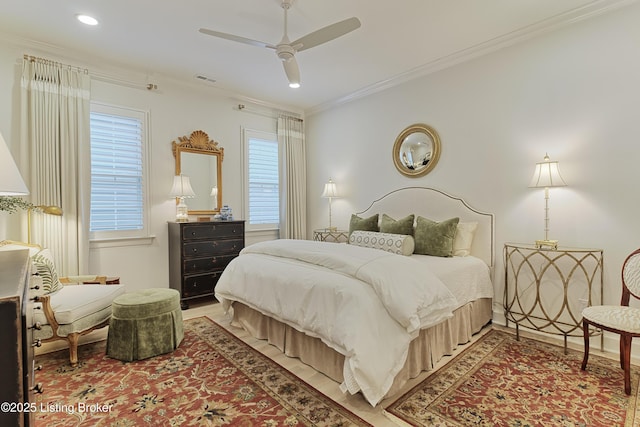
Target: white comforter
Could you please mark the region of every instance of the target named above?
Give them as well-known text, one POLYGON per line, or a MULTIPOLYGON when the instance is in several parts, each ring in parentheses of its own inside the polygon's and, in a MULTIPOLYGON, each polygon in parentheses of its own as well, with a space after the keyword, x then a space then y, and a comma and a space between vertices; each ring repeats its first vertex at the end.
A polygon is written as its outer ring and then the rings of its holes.
POLYGON ((326 344, 345 356, 343 390, 353 393, 360 391, 374 407, 383 397, 391 386, 395 376, 405 363, 410 341, 418 334, 420 329, 432 326, 452 316, 452 312, 458 305, 457 300, 442 282, 422 264, 406 257, 378 250, 331 243, 282 239, 255 244, 246 248, 228 265, 216 286, 216 296, 227 311, 233 301, 239 301, 259 311, 320 339, 326 344))

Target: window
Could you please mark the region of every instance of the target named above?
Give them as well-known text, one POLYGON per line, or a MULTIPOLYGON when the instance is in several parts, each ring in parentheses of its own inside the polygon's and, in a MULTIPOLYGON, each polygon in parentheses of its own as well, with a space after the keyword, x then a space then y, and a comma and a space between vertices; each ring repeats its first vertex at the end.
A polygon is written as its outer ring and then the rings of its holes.
POLYGON ((91 150, 91 186, 90 231, 92 240, 115 238, 147 237, 146 166, 146 128, 147 118, 144 112, 96 104, 92 104, 90 118, 91 150))
POLYGON ((246 217, 248 230, 271 229, 279 229, 280 215, 280 191, 279 168, 279 146, 276 135, 270 133, 245 130, 244 139, 246 174, 245 195, 247 210, 246 217))

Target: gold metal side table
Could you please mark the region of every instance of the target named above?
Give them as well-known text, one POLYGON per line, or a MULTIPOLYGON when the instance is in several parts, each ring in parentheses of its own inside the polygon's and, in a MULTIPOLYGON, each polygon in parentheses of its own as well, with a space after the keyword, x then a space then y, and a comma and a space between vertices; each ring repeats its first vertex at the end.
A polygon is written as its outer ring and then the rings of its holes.
POLYGON ((343 243, 348 241, 349 235, 348 230, 318 229, 313 231, 313 241, 323 241, 328 242, 343 243))
MULTIPOLYGON (((603 304, 603 250, 598 249, 559 247, 555 249, 539 248, 532 244, 506 243, 504 247, 505 280, 504 307, 507 326, 511 320, 516 326, 516 336, 519 340, 519 326, 542 332, 564 336, 565 354, 567 350, 567 336, 582 337, 582 309, 587 306, 603 304)), ((602 332, 593 330, 590 335, 601 335, 601 350, 603 346, 602 332)))

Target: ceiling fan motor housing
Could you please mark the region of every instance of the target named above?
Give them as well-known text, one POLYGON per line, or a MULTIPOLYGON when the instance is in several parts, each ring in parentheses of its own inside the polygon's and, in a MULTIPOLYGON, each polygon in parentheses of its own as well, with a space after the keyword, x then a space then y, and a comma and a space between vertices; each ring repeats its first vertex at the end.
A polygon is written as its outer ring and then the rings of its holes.
POLYGON ((282 44, 282 43, 277 45, 276 50, 277 55, 280 59, 284 61, 288 61, 292 58, 293 58, 296 52, 294 48, 289 44, 282 44))

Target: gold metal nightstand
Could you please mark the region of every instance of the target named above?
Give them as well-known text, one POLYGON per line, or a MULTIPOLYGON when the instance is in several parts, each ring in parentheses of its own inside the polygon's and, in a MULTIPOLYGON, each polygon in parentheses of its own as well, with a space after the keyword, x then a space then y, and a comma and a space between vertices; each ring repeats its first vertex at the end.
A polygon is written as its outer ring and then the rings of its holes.
POLYGON ((333 242, 340 243, 348 242, 349 234, 348 230, 341 230, 321 229, 317 229, 313 231, 313 240, 317 241, 333 242))
MULTIPOLYGON (((587 306, 602 304, 603 296, 603 250, 597 249, 560 247, 556 249, 538 248, 532 244, 505 243, 504 248, 505 282, 504 307, 507 326, 510 320, 516 324, 516 336, 519 340, 519 326, 542 332, 564 336, 565 354, 567 349, 567 336, 582 337, 582 309, 587 306)), ((603 344, 601 331, 594 331, 590 335, 601 335, 601 349, 603 344)))

